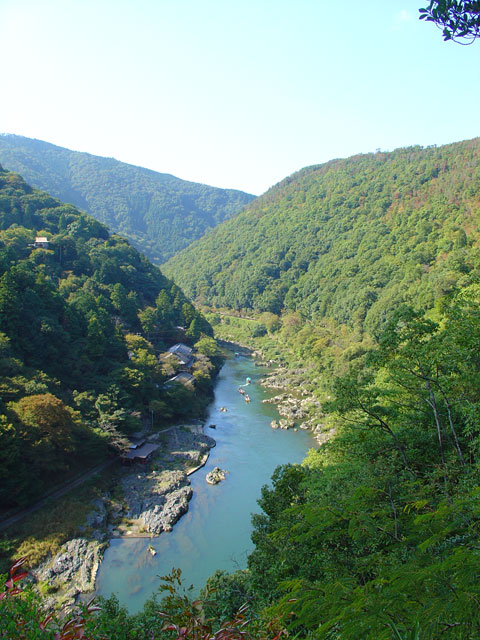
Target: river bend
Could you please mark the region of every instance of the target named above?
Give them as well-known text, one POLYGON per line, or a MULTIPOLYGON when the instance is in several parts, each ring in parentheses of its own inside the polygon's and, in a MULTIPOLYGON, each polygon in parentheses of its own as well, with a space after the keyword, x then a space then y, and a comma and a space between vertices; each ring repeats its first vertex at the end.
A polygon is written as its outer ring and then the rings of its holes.
POLYGON ((251 358, 231 356, 226 362, 217 379, 214 400, 210 407, 206 425, 215 424, 216 430, 205 427, 205 432, 216 439, 218 445, 212 449, 206 466, 189 477, 194 493, 187 514, 183 516, 170 533, 163 533, 154 539, 113 539, 105 554, 97 579, 97 593, 108 597, 113 591, 132 614, 141 609, 145 601, 159 586, 159 577, 170 572, 173 566, 181 569, 185 586, 192 584, 198 590, 216 569, 231 571, 245 567, 248 553, 252 550, 251 535, 251 513, 260 511, 257 503, 262 485, 268 483, 275 468, 280 464, 301 462, 309 448, 315 444, 309 432, 299 431, 271 430, 270 421, 279 418, 275 406, 260 402, 273 394, 257 383, 265 369, 255 366, 251 358), (214 486, 206 484, 205 475, 216 466, 229 471, 226 480, 214 486), (251 399, 249 405, 238 392, 239 385, 244 384, 248 376, 253 381, 246 389, 251 399), (148 551, 150 543, 158 553, 153 557, 148 551), (226 407, 228 412, 221 412, 219 407, 226 407))

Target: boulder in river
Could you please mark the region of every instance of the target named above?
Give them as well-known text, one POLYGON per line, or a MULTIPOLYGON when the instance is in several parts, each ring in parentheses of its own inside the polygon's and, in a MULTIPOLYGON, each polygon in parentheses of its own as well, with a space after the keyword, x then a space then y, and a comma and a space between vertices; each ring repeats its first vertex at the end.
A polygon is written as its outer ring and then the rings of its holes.
POLYGON ((219 468, 220 467, 216 467, 206 475, 206 482, 213 485, 216 484, 225 479, 226 475, 226 471, 219 468))

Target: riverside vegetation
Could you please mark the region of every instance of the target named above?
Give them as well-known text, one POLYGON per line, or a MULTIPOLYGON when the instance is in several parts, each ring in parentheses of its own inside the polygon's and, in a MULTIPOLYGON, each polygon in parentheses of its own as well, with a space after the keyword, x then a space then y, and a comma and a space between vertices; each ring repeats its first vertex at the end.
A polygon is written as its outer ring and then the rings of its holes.
MULTIPOLYGON (((114 598, 101 602, 102 610, 86 622, 91 637, 140 638, 214 637, 223 620, 233 620, 247 601, 250 621, 240 630, 232 624, 229 637, 290 637, 335 640, 453 640, 474 640, 480 636, 479 468, 480 326, 479 240, 480 186, 479 140, 428 149, 414 148, 338 161, 299 172, 251 204, 244 213, 227 222, 170 262, 166 269, 200 304, 210 304, 209 318, 219 336, 255 345, 269 358, 282 359, 293 368, 301 365, 320 404, 325 431, 335 428, 335 436, 307 456, 303 464, 278 467, 259 502, 263 513, 254 516, 253 549, 246 571, 213 574, 206 587, 214 592, 193 602, 177 594, 175 573, 165 584, 169 597, 160 604, 161 590, 147 602, 142 613, 130 617, 114 598)), ((33 593, 22 599, 26 617, 32 619, 40 604, 33 593)))
POLYGON ((280 468, 259 501, 264 514, 254 517, 254 549, 246 572, 212 577, 225 615, 246 599, 267 618, 285 614, 288 631, 303 638, 475 638, 479 636, 478 596, 478 496, 479 352, 479 227, 480 144, 479 139, 438 148, 411 148, 342 160, 303 170, 271 189, 232 221, 227 222, 171 260, 164 270, 201 303, 219 308, 208 315, 219 336, 258 344, 273 358, 282 357, 291 366, 305 366, 321 403, 325 430, 336 428, 336 436, 306 458, 304 465, 280 468), (195 282, 186 266, 195 264, 195 282))

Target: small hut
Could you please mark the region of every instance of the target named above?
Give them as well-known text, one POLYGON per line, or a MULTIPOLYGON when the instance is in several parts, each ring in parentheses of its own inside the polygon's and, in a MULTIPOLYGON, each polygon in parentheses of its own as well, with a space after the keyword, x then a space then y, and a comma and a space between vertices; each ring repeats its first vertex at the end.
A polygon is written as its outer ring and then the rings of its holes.
POLYGON ((159 448, 159 445, 149 443, 145 443, 133 449, 131 449, 124 455, 124 460, 126 464, 131 464, 135 462, 139 462, 144 465, 151 457, 154 452, 159 448))
POLYGON ((35 248, 39 248, 48 249, 49 247, 49 242, 47 238, 48 237, 36 237, 35 239, 34 246, 35 248))

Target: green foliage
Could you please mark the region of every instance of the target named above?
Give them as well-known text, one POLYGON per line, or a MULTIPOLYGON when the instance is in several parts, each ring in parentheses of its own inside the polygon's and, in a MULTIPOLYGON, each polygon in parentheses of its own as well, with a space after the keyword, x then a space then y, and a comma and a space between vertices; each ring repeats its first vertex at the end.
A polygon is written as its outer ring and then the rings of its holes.
POLYGON ((453 40, 462 44, 470 44, 480 36, 480 3, 475 0, 431 0, 428 6, 419 10, 420 14, 419 18, 432 22, 443 31, 444 41, 453 40))
POLYGON ((254 594, 250 581, 250 573, 246 570, 239 570, 231 574, 217 570, 208 580, 202 591, 202 596, 206 602, 205 610, 208 617, 221 622, 226 619, 231 619, 240 608, 252 601, 254 594))
MULTIPOLYGON (((185 181, 173 176, 126 164, 116 160, 68 150, 45 142, 14 135, 2 135, 0 139, 0 162, 8 169, 19 172, 31 184, 66 202, 70 202, 109 226, 112 230, 128 237, 134 245, 151 259, 160 264, 204 234, 208 229, 237 214, 255 196, 231 189, 221 189, 185 181)), ((29 227, 36 213, 28 209, 23 212, 21 220, 12 210, 7 220, 29 227)), ((69 209, 65 208, 59 221, 59 230, 64 230, 69 223, 69 209)), ((102 270, 104 274, 111 269, 107 263, 102 270)))
POLYGON ((462 287, 478 275, 478 182, 480 178, 480 141, 476 139, 437 148, 407 148, 388 153, 361 155, 304 169, 281 182, 248 206, 245 211, 216 228, 163 266, 164 273, 174 278, 188 296, 212 307, 280 314, 296 312, 300 317, 315 322, 329 321, 378 335, 390 313, 403 301, 419 309, 432 307, 437 299, 462 287))
MULTIPOLYGON (((271 620, 264 624, 250 615, 247 604, 237 606, 230 617, 224 617, 219 621, 209 616, 208 611, 217 606, 210 598, 212 591, 207 589, 204 597, 193 600, 190 593, 182 587, 180 570, 173 569, 170 575, 161 577, 162 582, 157 592, 146 602, 142 611, 134 615, 129 615, 124 607, 120 606, 114 595, 108 599, 98 598, 98 605, 91 600, 87 605, 81 604, 62 616, 44 611, 42 598, 30 587, 19 586, 29 573, 22 569, 27 558, 23 557, 12 566, 5 581, 5 590, 0 595, 0 638, 7 640, 22 638, 26 640, 144 640, 278 640, 287 634, 280 619, 271 620)), ((42 583, 41 590, 48 592, 48 585, 42 583)))
POLYGON ((480 567, 478 536, 480 524, 478 469, 480 372, 479 341, 480 286, 474 283, 438 306, 438 323, 409 307, 399 307, 387 323, 377 345, 354 358, 348 369, 334 380, 332 401, 323 406, 336 426, 338 434, 316 451, 310 452, 303 466, 280 467, 272 478, 272 488, 263 488, 260 504, 263 512, 253 517, 255 549, 249 558, 247 580, 254 605, 269 617, 294 612, 287 629, 300 637, 351 640, 392 638, 434 640, 440 637, 461 640, 472 640, 480 634, 478 574, 480 567))
POLYGON ((270 312, 265 312, 259 315, 259 319, 260 323, 266 327, 269 332, 274 332, 280 328, 281 324, 280 319, 278 315, 270 312))
POLYGON ((261 323, 257 323, 252 332, 252 337, 261 337, 267 334, 267 329, 265 325, 261 323))
POLYGON ((92 614, 100 609, 90 603, 70 612, 62 619, 53 613, 46 613, 43 608, 43 604, 40 598, 31 587, 26 589, 21 587, 21 581, 27 577, 28 572, 22 570, 27 558, 23 556, 13 564, 9 571, 8 578, 5 582, 5 589, 0 595, 0 637, 9 640, 16 638, 28 640, 73 640, 83 638, 87 640, 94 640, 93 636, 86 634, 86 628, 92 620, 92 614))
MULTIPOLYGON (((0 502, 3 508, 25 504, 56 484, 59 473, 73 474, 105 458, 108 443, 116 452, 126 447, 125 434, 140 429, 142 416, 150 418, 153 404, 159 407, 168 405, 171 394, 162 387, 165 379, 156 355, 180 339, 189 340, 178 327, 190 323, 187 334, 194 341, 213 332, 207 322, 191 305, 178 287, 164 277, 161 272, 120 237, 110 237, 106 228, 94 219, 30 187, 21 177, 0 168, 0 441, 0 502), (34 247, 35 236, 48 237, 48 248, 34 247)), ((199 400, 193 391, 183 405, 157 413, 159 420, 201 411, 208 395, 199 400)))

